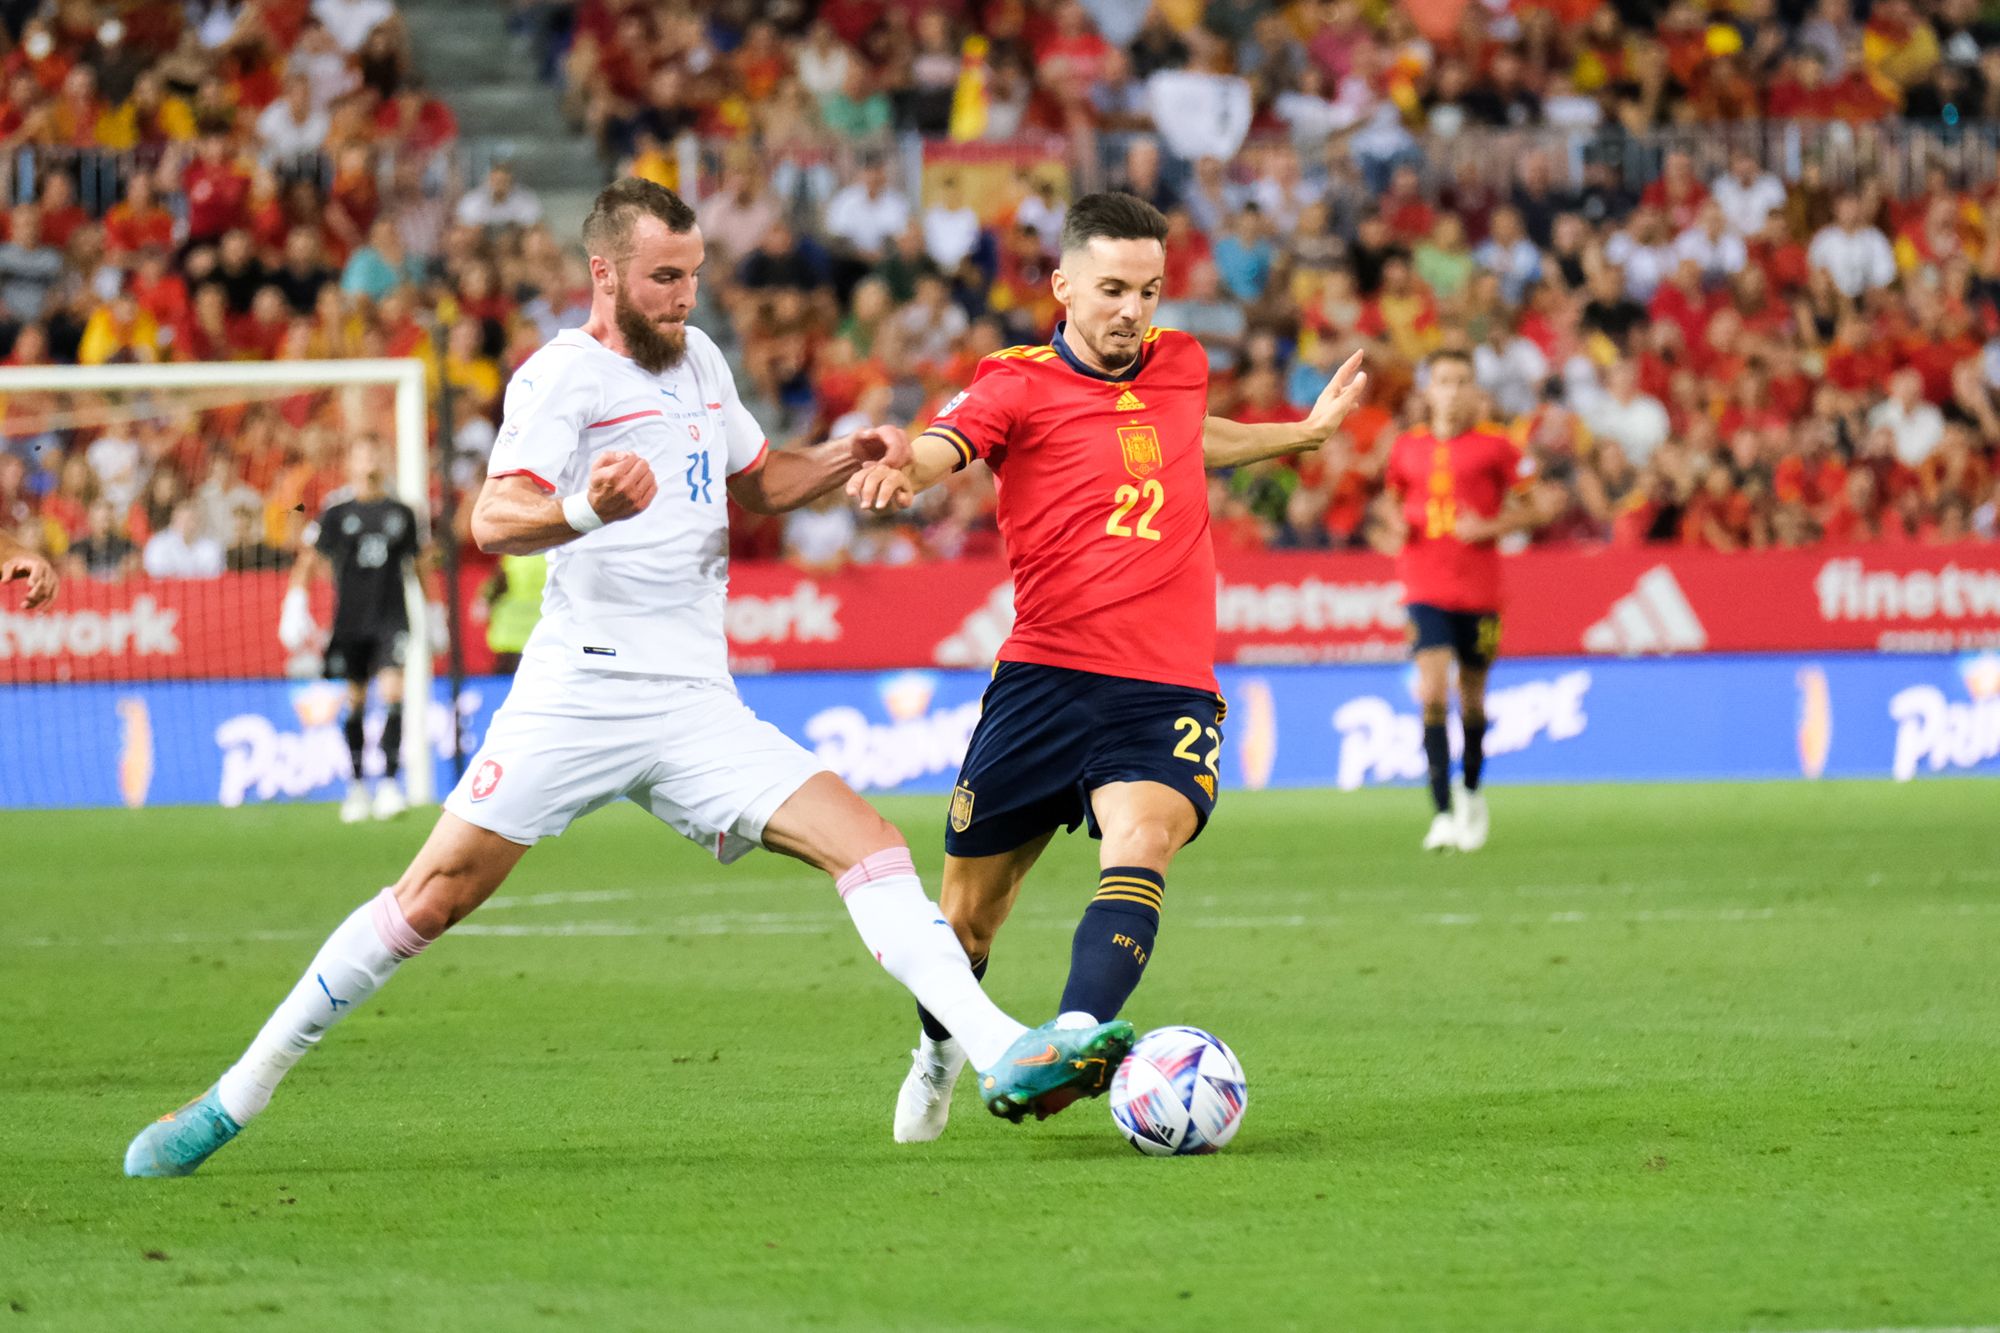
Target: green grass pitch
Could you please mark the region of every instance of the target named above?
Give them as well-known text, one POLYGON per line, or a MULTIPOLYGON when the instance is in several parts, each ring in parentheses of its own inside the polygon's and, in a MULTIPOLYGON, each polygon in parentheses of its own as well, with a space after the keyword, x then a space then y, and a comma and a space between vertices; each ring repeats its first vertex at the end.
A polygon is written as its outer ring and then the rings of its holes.
MULTIPOLYGON (((1207 1026, 1235 1045, 1249 1072, 1250 1108, 1236 1143, 1211 1159, 1145 1160, 1117 1139, 1100 1101, 1018 1129, 983 1115, 966 1080, 942 1143, 898 1148, 887 1131, 915 1022, 904 994, 866 958, 829 886, 802 867, 761 855, 726 871, 628 808, 604 813, 534 853, 498 899, 402 974, 296 1070, 268 1114, 194 1179, 136 1183, 119 1175, 129 1135, 204 1086, 233 1058, 333 924, 401 869, 429 820, 343 830, 327 808, 0 815, 0 1329, 1226 1328, 1691 1330, 1927 1328, 2000 1324, 2000 784, 1965 782, 1495 790, 1493 844, 1479 857, 1425 859, 1420 794, 1235 793, 1171 877, 1160 947, 1130 1017, 1207 1026)), ((1094 847, 1078 836, 1051 849, 996 951, 991 990, 1029 1022, 1053 1009, 1076 915, 1094 887, 1094 847)), ((934 885, 943 800, 889 801, 934 885)))

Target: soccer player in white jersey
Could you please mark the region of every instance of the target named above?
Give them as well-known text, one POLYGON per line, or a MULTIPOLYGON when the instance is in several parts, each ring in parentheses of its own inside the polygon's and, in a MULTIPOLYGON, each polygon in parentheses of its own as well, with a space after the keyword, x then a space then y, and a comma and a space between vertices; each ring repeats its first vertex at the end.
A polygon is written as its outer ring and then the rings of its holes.
POLYGON ((1130 1023, 1025 1029, 986 999, 954 934, 921 887, 903 837, 813 756, 752 713, 737 697, 726 666, 727 496, 754 512, 788 511, 840 486, 868 461, 908 462, 909 446, 898 431, 874 428, 804 449, 770 453, 713 342, 688 325, 704 246, 691 209, 669 190, 629 178, 606 187, 583 228, 593 282, 591 315, 581 329, 565 330, 528 360, 507 387, 504 422, 472 518, 473 536, 487 552, 550 552, 544 608, 506 702, 424 846, 400 879, 337 927, 240 1059, 205 1094, 143 1130, 126 1151, 130 1176, 186 1176, 263 1111, 288 1068, 407 961, 493 894, 532 844, 620 797, 631 800, 726 863, 761 845, 829 872, 868 950, 966 1045, 992 1112, 1017 1122, 1055 1092, 1102 1092, 1134 1035, 1130 1023))

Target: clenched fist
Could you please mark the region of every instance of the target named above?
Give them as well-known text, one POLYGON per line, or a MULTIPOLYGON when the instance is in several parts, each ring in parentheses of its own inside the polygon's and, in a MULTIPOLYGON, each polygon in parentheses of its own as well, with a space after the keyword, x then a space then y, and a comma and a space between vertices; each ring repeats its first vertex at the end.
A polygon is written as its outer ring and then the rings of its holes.
POLYGON ((905 432, 894 426, 884 425, 863 428, 851 434, 848 439, 852 456, 862 464, 882 464, 892 468, 902 468, 912 460, 913 454, 905 432))
POLYGON ((607 451, 596 456, 592 461, 586 487, 586 494, 591 508, 606 524, 627 519, 645 510, 657 495, 657 481, 648 463, 635 454, 622 451, 607 451))

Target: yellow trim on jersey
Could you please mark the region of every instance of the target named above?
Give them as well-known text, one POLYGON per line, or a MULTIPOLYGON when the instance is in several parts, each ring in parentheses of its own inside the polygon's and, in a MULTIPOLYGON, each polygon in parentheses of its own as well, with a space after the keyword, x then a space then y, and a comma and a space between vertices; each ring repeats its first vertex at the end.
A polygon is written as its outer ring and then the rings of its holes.
POLYGON ((919 438, 926 435, 940 439, 952 447, 959 455, 958 468, 962 469, 977 457, 977 453, 967 438, 953 427, 933 423, 922 432, 919 438))

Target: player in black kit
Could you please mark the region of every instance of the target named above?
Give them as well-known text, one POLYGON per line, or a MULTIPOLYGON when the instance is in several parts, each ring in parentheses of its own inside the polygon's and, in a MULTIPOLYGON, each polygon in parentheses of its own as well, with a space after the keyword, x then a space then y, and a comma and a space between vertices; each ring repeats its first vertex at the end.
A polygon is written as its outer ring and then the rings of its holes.
POLYGON ((325 677, 348 681, 349 692, 344 731, 351 758, 351 780, 341 808, 342 822, 394 818, 408 807, 398 779, 402 732, 403 668, 409 631, 404 584, 406 569, 422 555, 422 534, 415 512, 386 491, 387 453, 379 441, 366 435, 352 443, 348 459, 348 487, 333 494, 325 511, 305 531, 280 620, 279 638, 288 651, 298 651, 320 635, 309 605, 309 587, 318 568, 326 565, 334 584, 334 616, 324 655, 325 677), (372 804, 364 780, 364 717, 371 678, 386 711, 380 740, 385 774, 375 787, 372 804))

